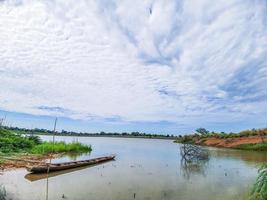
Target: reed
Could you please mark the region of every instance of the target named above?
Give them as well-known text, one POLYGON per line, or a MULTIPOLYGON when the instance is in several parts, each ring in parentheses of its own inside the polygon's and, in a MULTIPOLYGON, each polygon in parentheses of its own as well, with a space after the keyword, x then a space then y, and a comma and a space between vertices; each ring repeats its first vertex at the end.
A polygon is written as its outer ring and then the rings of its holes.
POLYGON ((37 145, 32 148, 31 153, 37 154, 41 154, 58 153, 69 152, 73 153, 77 153, 88 152, 92 151, 92 149, 90 145, 80 144, 82 143, 76 142, 69 143, 61 142, 44 142, 41 144, 37 145))

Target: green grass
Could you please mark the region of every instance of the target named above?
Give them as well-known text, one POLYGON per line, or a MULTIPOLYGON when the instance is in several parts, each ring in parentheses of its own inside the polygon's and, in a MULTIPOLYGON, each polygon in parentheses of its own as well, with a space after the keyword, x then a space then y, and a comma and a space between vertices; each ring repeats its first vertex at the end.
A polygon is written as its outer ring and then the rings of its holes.
POLYGON ((56 143, 50 142, 42 142, 44 143, 35 146, 31 149, 31 153, 38 154, 43 154, 56 153, 71 152, 78 153, 85 152, 89 152, 92 150, 91 146, 85 145, 78 142, 67 143, 63 142, 54 142, 56 143))
POLYGON ((245 150, 262 151, 267 151, 267 142, 262 142, 264 143, 252 144, 243 144, 239 145, 236 147, 234 148, 238 149, 245 150))

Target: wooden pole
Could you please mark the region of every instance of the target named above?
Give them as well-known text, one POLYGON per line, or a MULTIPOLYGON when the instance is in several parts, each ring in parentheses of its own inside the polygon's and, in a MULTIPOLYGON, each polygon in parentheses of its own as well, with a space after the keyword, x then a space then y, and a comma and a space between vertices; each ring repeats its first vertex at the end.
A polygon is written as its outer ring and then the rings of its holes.
MULTIPOLYGON (((51 155, 50 158, 50 159, 47 171, 47 175, 46 180, 47 178, 46 187, 46 200, 48 200, 48 195, 49 189, 48 191, 49 188, 48 187, 49 183, 48 178, 49 178, 48 173, 49 175, 50 168, 52 157, 51 155)), ((53 150, 52 150, 54 153, 54 146, 55 140, 55 136, 57 121, 57 117, 55 120, 53 132, 53 150)))
POLYGON ((54 146, 55 139, 55 135, 57 122, 57 118, 56 118, 54 123, 53 136, 53 144, 54 146))

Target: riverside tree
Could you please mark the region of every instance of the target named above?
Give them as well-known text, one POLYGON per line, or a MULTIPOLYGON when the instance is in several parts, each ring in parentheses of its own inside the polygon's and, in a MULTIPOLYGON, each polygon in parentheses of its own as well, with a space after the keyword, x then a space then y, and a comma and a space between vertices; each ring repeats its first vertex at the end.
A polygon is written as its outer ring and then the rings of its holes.
POLYGON ((196 132, 201 135, 206 135, 210 132, 206 129, 204 128, 200 128, 196 129, 196 132))

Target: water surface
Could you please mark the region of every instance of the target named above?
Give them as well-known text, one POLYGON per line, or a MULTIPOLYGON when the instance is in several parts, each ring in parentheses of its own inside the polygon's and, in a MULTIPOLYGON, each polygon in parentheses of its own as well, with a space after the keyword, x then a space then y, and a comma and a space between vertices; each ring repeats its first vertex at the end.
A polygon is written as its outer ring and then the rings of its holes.
MULTIPOLYGON (((48 199, 53 200, 62 199, 63 194, 66 199, 77 200, 123 200, 127 199, 152 200, 197 200, 245 200, 251 187, 257 176, 257 170, 262 163, 267 160, 267 155, 263 153, 224 149, 208 148, 211 155, 209 160, 198 163, 186 163, 182 161, 179 151, 179 145, 174 143, 170 140, 121 138, 87 137, 55 137, 59 141, 63 141, 70 142, 76 140, 83 143, 92 145, 93 150, 90 155, 68 156, 52 160, 56 162, 85 159, 112 154, 117 154, 116 161, 108 162, 97 166, 62 172, 53 174, 49 177, 32 177, 28 175, 26 170, 22 169, 13 171, 9 171, 0 176, 0 184, 4 185, 9 196, 14 200, 43 200, 48 199)), ((50 140, 52 136, 42 136, 43 139, 50 140)))

